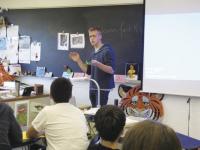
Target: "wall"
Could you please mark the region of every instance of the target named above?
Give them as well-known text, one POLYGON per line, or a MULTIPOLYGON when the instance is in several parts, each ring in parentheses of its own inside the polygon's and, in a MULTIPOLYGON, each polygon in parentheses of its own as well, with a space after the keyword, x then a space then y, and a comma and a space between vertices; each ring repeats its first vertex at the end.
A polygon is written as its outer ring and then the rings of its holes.
MULTIPOLYGON (((184 134, 188 134, 188 123, 189 105, 187 102, 188 97, 171 95, 165 95, 163 102, 165 112, 165 116, 164 117, 163 122, 169 125, 175 129, 175 130, 184 134)), ((95 0, 88 1, 90 0, 85 0, 83 5, 80 2, 80 0, 69 1, 63 0, 54 1, 46 0, 40 1, 42 0, 28 0, 30 1, 22 0, 1 0, 0 2, 0 6, 4 8, 6 7, 9 8, 32 8, 49 7, 49 8, 54 6, 57 7, 61 6, 64 7, 73 6, 73 7, 77 6, 92 5, 105 5, 116 4, 114 5, 121 4, 131 4, 136 2, 141 3, 144 1, 140 0, 108 0, 103 0, 99 1, 95 0)), ((199 120, 200 112, 199 110, 200 106, 200 99, 199 97, 197 98, 193 98, 191 99, 190 110, 190 116, 189 133, 192 137, 200 139, 200 118, 199 120)), ((79 92, 78 94, 80 97, 81 95, 86 92, 79 92)), ((116 92, 113 96, 113 97, 117 97, 116 92)), ((47 83, 47 87, 51 84, 47 83)), ((26 79, 27 80, 30 82, 30 80, 26 79)), ((109 103, 113 103, 111 102, 109 101, 109 103)), ((85 95, 82 96, 85 97, 85 95)))
POLYGON ((28 71, 35 72, 37 66, 45 67, 47 72, 52 72, 54 76, 62 76, 64 65, 68 65, 75 72, 80 72, 80 70, 76 63, 71 60, 68 55, 70 51, 78 51, 83 61, 90 61, 89 57, 93 49, 89 41, 88 33, 87 29, 91 26, 98 26, 102 28, 103 41, 105 44, 107 43, 111 45, 115 52, 116 63, 115 64, 115 74, 124 74, 125 70, 125 66, 127 62, 138 63, 139 65, 139 80, 142 74, 143 48, 143 32, 144 8, 142 4, 138 5, 103 6, 93 7, 55 8, 47 9, 24 9, 10 10, 2 14, 8 21, 11 24, 19 25, 19 35, 27 35, 31 37, 31 42, 36 41, 41 42, 41 56, 38 62, 33 61, 29 64, 21 64, 23 73, 28 71), (61 32, 66 32, 72 34, 81 33, 85 34, 85 44, 84 48, 72 48, 69 46, 69 51, 57 50, 57 34, 61 32))
POLYGON ((77 0, 2 0, 0 1, 0 5, 2 8, 15 9, 21 9, 38 8, 48 8, 73 7, 91 6, 95 6, 110 5, 116 5, 133 4, 142 4, 143 2, 143 0, 100 0, 102 1, 96 0, 83 0, 85 1, 77 0))

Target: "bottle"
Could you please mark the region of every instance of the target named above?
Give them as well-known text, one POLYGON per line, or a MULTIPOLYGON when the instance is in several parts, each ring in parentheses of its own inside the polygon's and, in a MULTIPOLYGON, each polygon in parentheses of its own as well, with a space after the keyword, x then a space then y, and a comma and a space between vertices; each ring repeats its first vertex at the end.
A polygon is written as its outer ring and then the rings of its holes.
POLYGON ((115 99, 114 101, 114 105, 117 106, 118 106, 118 99, 115 99))
POLYGON ((15 81, 15 94, 16 96, 20 96, 20 81, 15 81))

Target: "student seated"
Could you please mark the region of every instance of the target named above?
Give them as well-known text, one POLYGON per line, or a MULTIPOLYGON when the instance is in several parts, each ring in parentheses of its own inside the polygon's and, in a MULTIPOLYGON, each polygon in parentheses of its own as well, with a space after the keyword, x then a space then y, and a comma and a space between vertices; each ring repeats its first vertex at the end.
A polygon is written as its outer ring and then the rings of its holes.
POLYGON ((128 130, 126 134, 124 140, 123 138, 123 143, 122 150, 182 150, 181 145, 173 129, 163 124, 156 122, 148 120, 146 120, 136 124, 131 128, 128 130))
POLYGON ((13 146, 17 146, 15 145, 21 144, 22 140, 22 131, 20 127, 20 126, 16 120, 15 115, 14 117, 13 111, 7 104, 1 103, 0 104, 0 150, 11 150, 12 145, 13 146))
POLYGON ((72 85, 69 79, 63 78, 56 78, 52 83, 50 89, 50 95, 53 100, 54 100, 55 104, 56 105, 47 106, 42 109, 33 121, 31 126, 28 131, 27 134, 28 137, 33 138, 38 137, 43 130, 47 141, 47 150, 86 150, 88 146, 88 144, 87 133, 88 129, 85 117, 82 111, 77 108, 69 103, 69 99, 71 98, 72 94, 72 85))
POLYGON ((116 106, 110 105, 105 105, 100 108, 95 115, 95 118, 94 116, 96 130, 97 130, 100 137, 100 143, 91 145, 91 143, 89 147, 88 146, 88 150, 115 150, 119 149, 118 141, 123 131, 125 124, 126 118, 124 113, 121 109, 116 106))

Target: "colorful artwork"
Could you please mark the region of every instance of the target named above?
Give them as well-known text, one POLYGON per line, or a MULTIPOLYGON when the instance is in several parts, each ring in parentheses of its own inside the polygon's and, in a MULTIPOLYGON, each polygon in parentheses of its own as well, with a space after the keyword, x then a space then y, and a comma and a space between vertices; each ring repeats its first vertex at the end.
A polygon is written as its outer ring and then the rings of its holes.
POLYGON ((164 114, 163 106, 161 100, 163 99, 164 95, 164 94, 147 93, 139 91, 141 90, 141 85, 133 87, 123 86, 119 87, 118 91, 120 96, 122 97, 120 104, 120 106, 124 111, 127 115, 132 115, 132 116, 145 118, 153 120, 161 120, 164 114))
POLYGON ((22 129, 23 130, 27 130, 28 126, 29 116, 29 101, 23 101, 19 102, 16 102, 15 105, 15 116, 22 129))

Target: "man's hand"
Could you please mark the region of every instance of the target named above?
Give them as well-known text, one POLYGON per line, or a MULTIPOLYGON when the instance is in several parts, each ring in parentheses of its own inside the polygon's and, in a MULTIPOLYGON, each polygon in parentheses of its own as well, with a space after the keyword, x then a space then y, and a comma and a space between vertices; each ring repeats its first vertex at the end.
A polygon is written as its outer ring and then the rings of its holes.
POLYGON ((69 55, 70 59, 71 59, 75 62, 76 62, 80 61, 80 57, 79 53, 75 52, 70 52, 69 55))
POLYGON ((95 66, 99 67, 97 66, 101 63, 100 62, 96 60, 92 60, 91 63, 91 65, 95 66))
POLYGON ((102 63, 96 60, 92 60, 91 63, 91 65, 98 67, 100 69, 105 72, 110 74, 114 74, 114 71, 112 67, 107 65, 105 65, 102 63))

